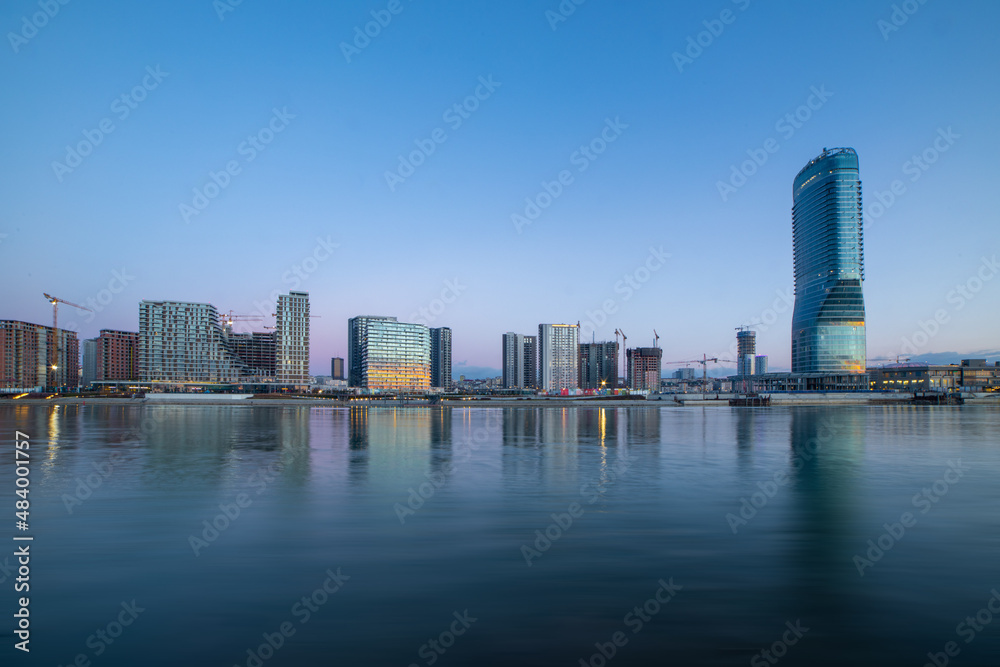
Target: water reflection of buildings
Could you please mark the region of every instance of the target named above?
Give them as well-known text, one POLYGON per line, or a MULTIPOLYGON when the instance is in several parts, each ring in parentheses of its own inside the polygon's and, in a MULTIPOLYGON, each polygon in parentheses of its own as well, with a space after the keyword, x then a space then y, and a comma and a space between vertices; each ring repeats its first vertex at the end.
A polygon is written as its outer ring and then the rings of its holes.
POLYGON ((453 446, 452 437, 452 421, 453 417, 452 408, 439 408, 431 412, 429 437, 430 449, 430 470, 434 472, 451 470, 449 465, 452 461, 453 446))
POLYGON ((632 444, 648 444, 660 442, 662 425, 661 412, 663 408, 620 408, 615 412, 626 415, 626 442, 632 444))
POLYGON ((347 467, 349 480, 353 482, 362 482, 367 479, 369 464, 369 436, 367 420, 369 408, 365 407, 351 407, 349 411, 348 440, 348 456, 347 467))
POLYGON ((852 556, 857 547, 849 528, 858 515, 856 483, 865 447, 866 412, 852 409, 806 409, 794 409, 791 414, 789 464, 792 522, 789 532, 798 536, 789 553, 792 563, 790 582, 794 597, 794 605, 801 615, 823 620, 825 626, 845 631, 856 630, 850 610, 857 606, 850 593, 858 579, 852 565, 852 556))
POLYGON ((174 478, 221 486, 244 481, 261 467, 277 469, 285 483, 302 484, 308 479, 310 467, 310 410, 306 408, 259 409, 222 406, 143 406, 130 416, 133 421, 129 432, 137 434, 145 454, 142 465, 162 483, 171 483, 174 478), (220 461, 221 465, 196 465, 200 461, 220 461))
POLYGON ((577 443, 579 430, 577 408, 505 408, 502 417, 503 473, 505 480, 522 483, 530 479, 532 484, 558 477, 575 468, 577 443))
POLYGON ((787 413, 774 411, 763 408, 740 408, 733 411, 735 422, 736 460, 739 474, 744 475, 753 474, 755 463, 755 450, 758 442, 762 443, 767 442, 769 437, 774 436, 781 438, 790 428, 790 417, 787 413))
POLYGON ((505 480, 521 482, 527 478, 535 483, 590 474, 589 466, 596 462, 599 467, 610 465, 627 452, 637 452, 641 457, 658 456, 662 425, 660 409, 607 407, 574 407, 570 408, 509 408, 504 410, 502 419, 503 467, 505 480), (590 450, 590 445, 597 445, 597 450, 590 450))
POLYGON ((428 456, 431 469, 439 469, 451 460, 451 410, 440 408, 383 408, 353 407, 349 409, 348 456, 348 478, 354 481, 365 481, 371 471, 392 475, 396 470, 409 467, 424 472, 428 456))

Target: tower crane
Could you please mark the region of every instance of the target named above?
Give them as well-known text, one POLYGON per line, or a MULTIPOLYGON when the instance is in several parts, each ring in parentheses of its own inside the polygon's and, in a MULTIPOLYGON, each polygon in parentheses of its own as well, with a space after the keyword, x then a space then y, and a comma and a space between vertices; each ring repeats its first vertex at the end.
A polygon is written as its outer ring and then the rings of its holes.
POLYGON ((702 359, 675 361, 662 362, 666 365, 698 363, 703 365, 703 393, 706 393, 707 381, 707 363, 738 363, 734 361, 718 358, 709 358, 704 353, 702 359))
POLYGON ((227 313, 220 313, 220 321, 223 326, 230 326, 237 321, 259 321, 263 319, 263 317, 259 315, 240 315, 234 314, 233 310, 231 310, 227 313))
POLYGON ((48 294, 47 292, 42 294, 53 307, 53 342, 50 363, 50 368, 53 372, 58 369, 57 361, 58 347, 58 307, 60 302, 70 306, 89 312, 94 312, 89 308, 85 307, 48 294))
POLYGON ((235 315, 232 309, 227 313, 220 313, 220 324, 224 330, 231 329, 235 322, 259 322, 263 320, 263 317, 259 315, 235 315))

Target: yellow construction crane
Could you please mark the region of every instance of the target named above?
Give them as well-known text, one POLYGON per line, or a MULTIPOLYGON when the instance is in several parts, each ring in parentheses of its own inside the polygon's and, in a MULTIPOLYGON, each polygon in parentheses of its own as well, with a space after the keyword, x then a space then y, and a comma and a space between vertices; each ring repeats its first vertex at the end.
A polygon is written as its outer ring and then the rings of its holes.
POLYGON ((59 302, 76 308, 90 312, 94 312, 90 309, 85 307, 45 293, 43 295, 53 306, 53 330, 57 329, 58 308, 59 302))
POLYGON ((237 321, 260 321, 264 318, 259 315, 242 315, 234 314, 234 310, 231 310, 227 313, 220 313, 220 322, 223 327, 230 326, 230 327, 237 321))
POLYGON ((45 293, 42 294, 53 307, 53 342, 50 357, 50 368, 53 372, 58 369, 57 359, 58 349, 58 307, 60 302, 70 306, 89 312, 94 312, 90 309, 85 307, 45 293))

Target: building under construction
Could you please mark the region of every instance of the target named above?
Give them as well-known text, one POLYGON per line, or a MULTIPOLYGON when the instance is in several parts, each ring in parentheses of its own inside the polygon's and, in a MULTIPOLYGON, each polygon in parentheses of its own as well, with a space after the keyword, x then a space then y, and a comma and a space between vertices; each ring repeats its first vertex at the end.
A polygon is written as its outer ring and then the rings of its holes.
POLYGON ((626 351, 627 365, 627 381, 629 389, 639 391, 659 391, 660 384, 662 349, 657 347, 641 347, 629 349, 626 351))
POLYGON ((245 364, 247 374, 256 378, 271 378, 275 377, 276 355, 276 332, 254 332, 240 333, 232 332, 231 327, 224 327, 224 336, 231 350, 245 364))
POLYGON ((592 389, 613 389, 617 387, 618 373, 618 341, 605 342, 579 343, 579 355, 578 375, 580 388, 585 390, 592 389))
POLYGON ((79 344, 76 332, 42 325, 12 320, 0 320, 0 391, 7 393, 17 393, 79 386, 79 344))

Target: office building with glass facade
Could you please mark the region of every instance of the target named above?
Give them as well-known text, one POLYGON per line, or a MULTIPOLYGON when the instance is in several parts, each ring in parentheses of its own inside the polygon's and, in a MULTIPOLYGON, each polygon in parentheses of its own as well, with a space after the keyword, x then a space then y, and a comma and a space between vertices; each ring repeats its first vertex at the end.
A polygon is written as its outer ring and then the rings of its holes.
POLYGON ((348 320, 349 350, 349 373, 351 386, 369 390, 426 391, 431 388, 431 342, 430 329, 425 325, 398 322, 395 317, 359 316, 348 320))
POLYGON ((866 369, 865 309, 862 288, 864 273, 861 185, 857 153, 851 148, 826 149, 809 163, 794 178, 792 218, 795 301, 792 326, 791 360, 793 373, 864 373, 866 369))

